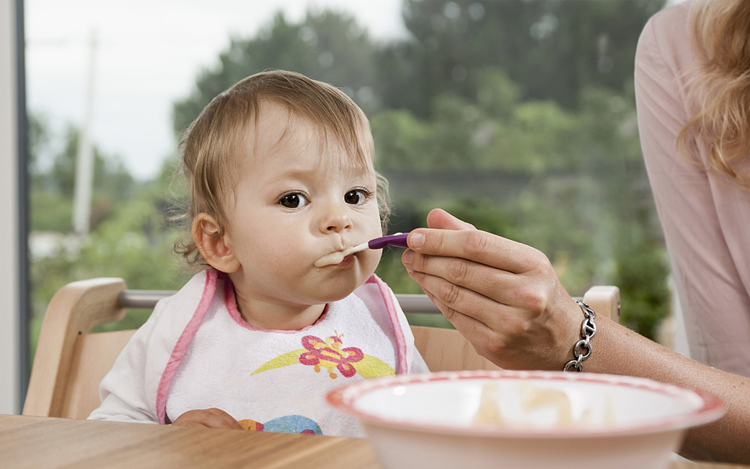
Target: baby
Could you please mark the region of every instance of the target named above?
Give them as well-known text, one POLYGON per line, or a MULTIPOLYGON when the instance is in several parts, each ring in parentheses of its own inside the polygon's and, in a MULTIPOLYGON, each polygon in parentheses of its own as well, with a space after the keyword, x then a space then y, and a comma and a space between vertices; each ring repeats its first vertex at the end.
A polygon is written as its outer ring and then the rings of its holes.
POLYGON ((182 143, 182 168, 190 186, 191 241, 177 245, 189 263, 204 268, 173 296, 159 302, 149 320, 135 334, 100 385, 101 405, 88 418, 343 436, 362 436, 359 423, 326 405, 325 396, 331 390, 353 380, 428 371, 415 346, 411 330, 391 290, 373 274, 382 252, 367 250, 344 256, 337 264, 324 261, 382 234, 388 206, 383 181, 373 168, 373 142, 366 116, 348 96, 334 87, 291 72, 270 71, 248 77, 214 99, 188 129, 182 143))

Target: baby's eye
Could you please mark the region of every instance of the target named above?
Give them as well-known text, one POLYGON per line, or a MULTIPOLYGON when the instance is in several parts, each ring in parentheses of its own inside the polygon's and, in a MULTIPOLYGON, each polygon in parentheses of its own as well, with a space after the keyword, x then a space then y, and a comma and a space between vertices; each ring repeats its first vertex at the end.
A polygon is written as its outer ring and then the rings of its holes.
POLYGON ((345 194, 344 199, 347 204, 357 205, 365 203, 370 195, 370 192, 364 189, 357 189, 349 191, 345 194))
POLYGON ((299 208, 303 207, 309 203, 309 200, 303 195, 299 193, 291 193, 282 196, 279 200, 279 204, 287 208, 299 208))

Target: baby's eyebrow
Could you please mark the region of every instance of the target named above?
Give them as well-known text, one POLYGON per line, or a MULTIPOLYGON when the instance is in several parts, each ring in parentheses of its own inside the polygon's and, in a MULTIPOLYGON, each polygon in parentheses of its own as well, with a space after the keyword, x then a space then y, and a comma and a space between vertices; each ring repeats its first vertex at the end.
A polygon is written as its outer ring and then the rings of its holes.
POLYGON ((308 176, 316 171, 312 169, 287 169, 278 174, 278 178, 298 178, 308 176))

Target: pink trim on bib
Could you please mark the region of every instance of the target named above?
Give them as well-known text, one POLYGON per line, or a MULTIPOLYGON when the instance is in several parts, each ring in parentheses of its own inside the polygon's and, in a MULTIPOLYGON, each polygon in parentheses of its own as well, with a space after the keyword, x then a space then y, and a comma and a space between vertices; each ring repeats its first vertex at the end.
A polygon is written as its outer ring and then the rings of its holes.
POLYGON ((299 330, 289 330, 267 329, 258 328, 251 325, 242 317, 237 306, 234 288, 231 281, 228 277, 225 281, 224 296, 225 306, 230 316, 239 326, 252 331, 267 332, 291 334, 309 329, 323 321, 327 315, 330 305, 326 304, 322 313, 316 320, 314 323, 299 330))
POLYGON ((407 351, 406 341, 398 315, 396 306, 394 304, 394 300, 389 287, 374 274, 364 283, 375 283, 378 287, 386 307, 387 312, 393 328, 396 341, 397 361, 397 374, 408 374, 407 351))
POLYGON ((156 402, 157 415, 160 424, 166 424, 166 402, 171 384, 182 359, 188 348, 212 302, 216 289, 216 285, 219 274, 216 270, 210 268, 206 270, 206 280, 202 296, 195 312, 180 336, 172 352, 169 360, 162 375, 158 388, 156 402))

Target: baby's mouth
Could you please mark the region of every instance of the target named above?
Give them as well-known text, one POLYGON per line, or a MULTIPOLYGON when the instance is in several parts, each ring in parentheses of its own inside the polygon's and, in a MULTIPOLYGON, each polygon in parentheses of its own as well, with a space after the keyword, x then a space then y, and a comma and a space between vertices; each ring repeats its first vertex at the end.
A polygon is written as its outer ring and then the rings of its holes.
POLYGON ((336 265, 340 263, 348 256, 354 253, 354 247, 349 247, 342 251, 339 251, 328 254, 316 260, 313 265, 316 267, 324 267, 330 265, 336 265))

